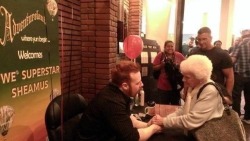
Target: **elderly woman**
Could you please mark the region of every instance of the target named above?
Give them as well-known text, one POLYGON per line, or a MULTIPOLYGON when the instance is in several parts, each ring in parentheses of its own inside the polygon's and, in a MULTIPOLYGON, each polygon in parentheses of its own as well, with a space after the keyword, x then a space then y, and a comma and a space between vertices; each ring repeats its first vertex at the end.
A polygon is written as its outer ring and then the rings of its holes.
POLYGON ((184 60, 180 65, 180 69, 183 76, 183 80, 184 84, 187 88, 187 92, 185 96, 185 101, 184 105, 175 112, 165 117, 161 117, 160 115, 156 115, 152 120, 153 123, 163 126, 166 128, 181 128, 187 130, 191 130, 201 126, 207 121, 216 118, 221 117, 223 113, 224 108, 223 104, 222 99, 217 90, 213 85, 209 85, 205 87, 197 99, 197 94, 200 88, 205 84, 209 82, 214 82, 210 79, 212 71, 212 64, 210 60, 206 56, 200 55, 193 55, 184 60))

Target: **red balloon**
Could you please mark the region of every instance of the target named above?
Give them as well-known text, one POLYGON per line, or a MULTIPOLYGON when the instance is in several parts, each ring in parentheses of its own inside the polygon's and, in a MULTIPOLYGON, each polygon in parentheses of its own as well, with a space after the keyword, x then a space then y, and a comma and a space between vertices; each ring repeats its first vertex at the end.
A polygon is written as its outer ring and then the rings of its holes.
POLYGON ((124 41, 123 46, 124 52, 127 57, 131 59, 134 59, 140 55, 143 49, 143 42, 141 38, 137 35, 130 35, 126 37, 124 41))

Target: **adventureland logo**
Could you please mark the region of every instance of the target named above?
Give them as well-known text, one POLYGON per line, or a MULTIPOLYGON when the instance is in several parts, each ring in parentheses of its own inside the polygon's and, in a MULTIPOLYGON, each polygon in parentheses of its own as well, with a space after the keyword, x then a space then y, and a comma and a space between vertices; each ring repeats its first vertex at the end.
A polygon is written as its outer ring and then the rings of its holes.
MULTIPOLYGON (((17 68, 16 70, 12 70, 7 72, 0 72, 0 86, 9 84, 13 83, 14 88, 11 88, 11 98, 15 98, 29 94, 35 93, 49 88, 50 83, 51 79, 42 79, 38 81, 34 81, 35 79, 43 77, 49 76, 60 73, 60 69, 59 65, 55 65, 51 66, 40 66, 37 68, 32 68, 20 70, 22 68, 17 68), (26 80, 32 80, 27 83, 23 82, 26 80), (20 86, 18 82, 23 81, 20 86)), ((25 18, 18 23, 13 17, 14 17, 10 11, 3 6, 0 6, 0 18, 3 22, 5 26, 1 26, 0 32, 4 34, 0 34, 0 47, 8 47, 8 45, 18 40, 17 35, 19 34, 31 24, 35 21, 41 22, 46 26, 46 17, 38 12, 40 10, 34 10, 34 13, 29 14, 27 13, 25 18)), ((43 51, 32 52, 28 50, 17 50, 17 55, 19 60, 28 59, 43 59, 43 51)), ((39 37, 41 36, 36 37, 29 35, 23 35, 19 38, 21 42, 29 42, 33 44, 36 43, 47 43, 51 42, 45 37, 39 37)), ((50 16, 51 16, 53 22, 53 18, 57 13, 57 3, 53 0, 48 0, 46 5, 50 16)), ((56 22, 52 24, 57 24, 56 22)))
MULTIPOLYGON (((12 17, 12 13, 8 11, 5 7, 1 6, 0 7, 0 18, 3 18, 5 22, 5 24, 3 30, 4 32, 3 37, 0 37, 0 46, 5 46, 8 41, 12 43, 14 39, 14 37, 20 33, 26 28, 33 22, 36 21, 41 21, 45 26, 46 24, 46 20, 45 16, 41 15, 37 9, 35 13, 29 14, 27 13, 26 17, 20 22, 18 24, 12 17)), ((30 52, 27 50, 18 50, 17 53, 19 59, 28 59, 43 58, 43 56, 42 52, 30 52)), ((24 42, 33 42, 31 43, 39 42, 44 43, 51 42, 46 38, 48 37, 39 37, 41 36, 35 37, 25 35, 21 37, 21 41, 24 42)), ((53 17, 57 14, 58 8, 57 4, 55 0, 48 0, 47 3, 46 7, 49 13, 52 17, 52 21, 53 19, 53 17)))
POLYGON ((0 11, 1 15, 5 18, 4 35, 3 38, 0 38, 0 45, 5 46, 7 41, 13 42, 14 37, 21 32, 29 25, 33 22, 37 20, 39 20, 45 24, 46 24, 45 19, 46 18, 37 12, 39 11, 36 11, 36 13, 29 15, 26 16, 24 20, 23 19, 20 23, 16 23, 14 19, 11 18, 12 14, 9 12, 8 11, 5 7, 1 6, 0 7, 0 11))

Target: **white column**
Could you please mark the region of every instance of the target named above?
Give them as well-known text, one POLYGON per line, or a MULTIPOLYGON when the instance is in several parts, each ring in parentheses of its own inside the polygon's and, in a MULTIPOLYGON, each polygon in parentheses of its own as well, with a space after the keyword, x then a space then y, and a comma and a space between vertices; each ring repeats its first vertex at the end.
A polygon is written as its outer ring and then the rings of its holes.
POLYGON ((146 9, 146 38, 156 40, 160 46, 162 50, 163 48, 164 43, 167 39, 169 23, 169 20, 171 8, 171 2, 170 2, 167 0, 146 0, 144 1, 145 3, 147 8, 146 9))
POLYGON ((235 0, 221 0, 221 10, 220 27, 220 37, 219 35, 221 42, 222 40, 222 45, 223 49, 228 49, 231 45, 232 42, 233 28, 234 6, 235 0))

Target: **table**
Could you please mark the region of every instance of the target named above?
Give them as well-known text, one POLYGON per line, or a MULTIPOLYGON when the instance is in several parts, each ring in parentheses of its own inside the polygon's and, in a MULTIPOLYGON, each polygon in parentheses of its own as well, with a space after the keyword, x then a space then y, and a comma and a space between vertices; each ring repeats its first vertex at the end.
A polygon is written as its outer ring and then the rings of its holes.
POLYGON ((160 116, 164 116, 163 117, 168 115, 174 112, 179 108, 180 108, 180 106, 174 105, 168 105, 160 104, 156 104, 155 107, 155 114, 159 114, 160 116))
MULTIPOLYGON (((155 103, 154 109, 154 113, 159 115, 163 117, 164 117, 172 113, 177 110, 180 106, 172 105, 156 104, 155 103)), ((132 114, 135 114, 144 113, 144 109, 148 106, 134 106, 132 110, 132 114)), ((142 118, 143 121, 148 122, 152 116, 148 115, 146 115, 146 118, 142 118)))
MULTIPOLYGON (((183 134, 183 130, 181 129, 164 129, 162 133, 156 134, 155 134, 147 141, 188 141, 187 137, 183 134)), ((160 115, 164 117, 165 116, 172 113, 178 108, 181 106, 170 105, 156 104, 155 107, 155 113, 160 115)), ((138 106, 133 108, 132 113, 144 113, 144 108, 147 106, 138 106)), ((151 116, 147 115, 145 116, 147 117, 143 118, 141 119, 146 122, 150 120, 151 116)))

